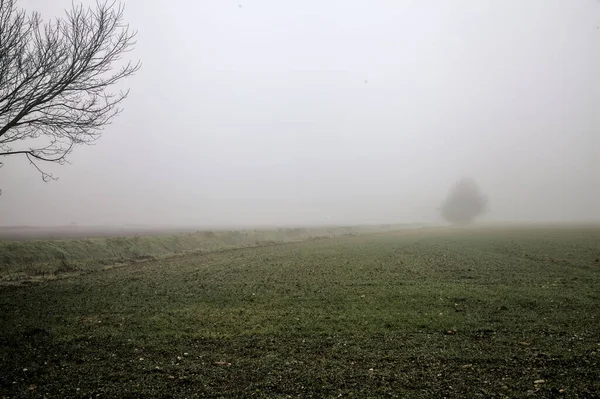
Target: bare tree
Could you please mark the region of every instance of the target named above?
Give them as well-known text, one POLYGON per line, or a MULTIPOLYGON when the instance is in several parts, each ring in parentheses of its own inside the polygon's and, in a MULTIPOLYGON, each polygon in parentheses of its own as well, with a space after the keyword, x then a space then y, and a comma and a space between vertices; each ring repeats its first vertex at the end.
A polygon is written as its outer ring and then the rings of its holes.
POLYGON ((481 192, 479 187, 475 181, 471 179, 462 179, 455 184, 440 209, 442 216, 449 222, 453 224, 463 225, 471 223, 474 219, 481 215, 485 212, 487 204, 487 198, 481 192))
POLYGON ((128 91, 110 92, 110 88, 123 79, 133 75, 140 67, 140 63, 125 62, 122 57, 133 48, 135 35, 123 21, 123 5, 112 2, 98 2, 95 8, 86 9, 81 5, 74 5, 65 17, 44 23, 38 12, 29 13, 16 7, 15 0, 0 0, 0 156, 25 156, 41 174, 45 182, 55 177, 43 171, 39 164, 45 162, 66 163, 68 156, 76 145, 90 144, 99 138, 103 129, 121 111, 120 104, 128 96, 128 91))

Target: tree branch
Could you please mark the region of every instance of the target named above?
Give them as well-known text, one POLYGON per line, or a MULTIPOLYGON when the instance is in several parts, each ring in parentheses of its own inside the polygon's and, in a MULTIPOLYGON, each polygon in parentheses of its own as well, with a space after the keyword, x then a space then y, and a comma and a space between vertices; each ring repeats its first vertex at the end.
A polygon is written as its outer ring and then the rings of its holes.
POLYGON ((43 173, 36 162, 64 162, 75 145, 90 144, 101 136, 101 132, 121 111, 120 104, 127 98, 129 90, 115 94, 108 90, 122 80, 134 74, 141 66, 140 62, 128 61, 114 71, 126 53, 132 50, 136 36, 123 21, 123 5, 113 2, 99 1, 94 8, 85 9, 82 5, 72 7, 65 18, 43 23, 38 13, 27 14, 22 10, 17 10, 14 0, 0 0, 0 156, 23 155, 39 170, 45 180, 51 179, 51 175, 43 173), (21 143, 31 142, 29 150, 13 150, 9 145, 21 143), (36 145, 40 138, 47 138, 45 146, 36 145))

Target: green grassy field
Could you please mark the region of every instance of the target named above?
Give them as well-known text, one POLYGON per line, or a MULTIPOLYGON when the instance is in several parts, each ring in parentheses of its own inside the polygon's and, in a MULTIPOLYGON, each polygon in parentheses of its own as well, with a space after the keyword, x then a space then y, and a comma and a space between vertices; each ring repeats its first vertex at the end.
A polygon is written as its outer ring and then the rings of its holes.
MULTIPOLYGON (((416 227, 409 225, 373 225, 356 227, 287 228, 255 230, 219 231, 202 231, 177 234, 158 234, 143 236, 137 235, 72 239, 26 240, 18 236, 16 240, 0 240, 0 284, 17 283, 27 280, 46 280, 137 263, 156 258, 162 258, 189 253, 206 253, 230 249, 260 246, 311 239, 363 234, 416 227)), ((55 234, 59 236, 65 233, 58 230, 55 234)))
POLYGON ((600 397, 600 229, 505 229, 424 229, 182 255, 50 281, 0 286, 0 397, 30 397, 253 398, 372 398, 573 397, 600 397))

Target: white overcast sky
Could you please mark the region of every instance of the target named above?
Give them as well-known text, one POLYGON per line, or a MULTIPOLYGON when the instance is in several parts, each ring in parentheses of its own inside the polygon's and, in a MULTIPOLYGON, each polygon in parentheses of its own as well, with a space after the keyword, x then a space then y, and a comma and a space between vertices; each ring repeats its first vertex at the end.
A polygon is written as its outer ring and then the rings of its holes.
MULTIPOLYGON (((600 0, 458 0, 450 1, 304 0, 170 1, 128 0, 124 17, 138 33, 138 44, 130 56, 141 59, 144 67, 125 84, 132 89, 123 111, 94 146, 76 148, 69 165, 48 168, 61 179, 46 184, 24 158, 5 158, 0 174, 0 225, 123 224, 220 225, 241 224, 321 224, 330 215, 330 223, 404 222, 439 222, 436 209, 453 183, 465 175, 477 180, 490 201, 488 221, 600 221, 600 0)), ((46 18, 62 15, 72 0, 19 0, 21 7, 41 11, 46 18)))

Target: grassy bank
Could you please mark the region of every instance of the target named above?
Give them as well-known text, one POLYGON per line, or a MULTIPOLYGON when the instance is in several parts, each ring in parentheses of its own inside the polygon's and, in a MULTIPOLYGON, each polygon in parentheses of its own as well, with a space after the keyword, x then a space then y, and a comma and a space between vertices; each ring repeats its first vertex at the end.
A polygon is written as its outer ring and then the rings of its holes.
POLYGON ((0 241, 0 280, 13 281, 35 278, 50 278, 62 273, 70 273, 91 270, 191 252, 206 252, 303 240, 314 238, 323 238, 356 234, 363 234, 405 227, 386 225, 379 226, 320 228, 290 228, 271 230, 211 231, 169 235, 88 238, 84 239, 33 240, 19 241, 0 241))

